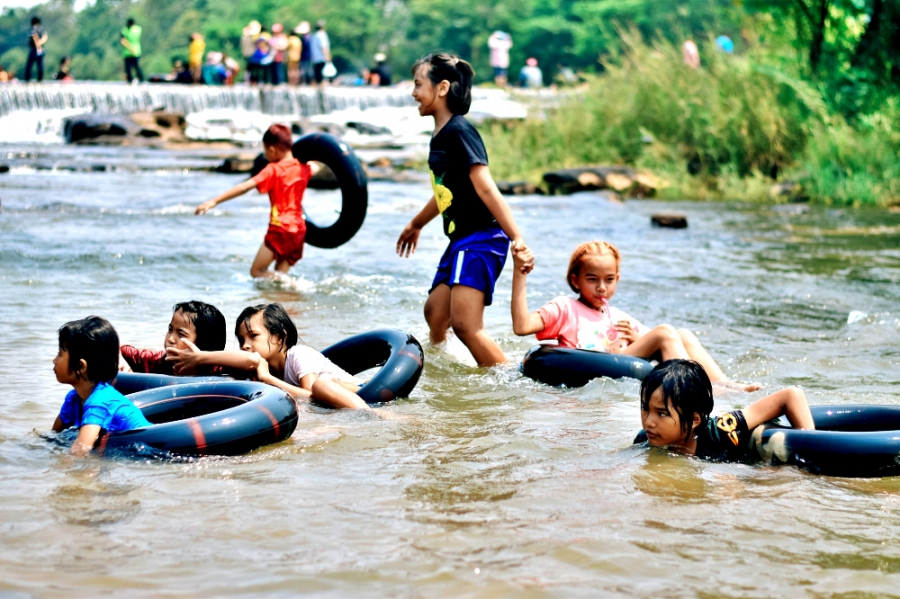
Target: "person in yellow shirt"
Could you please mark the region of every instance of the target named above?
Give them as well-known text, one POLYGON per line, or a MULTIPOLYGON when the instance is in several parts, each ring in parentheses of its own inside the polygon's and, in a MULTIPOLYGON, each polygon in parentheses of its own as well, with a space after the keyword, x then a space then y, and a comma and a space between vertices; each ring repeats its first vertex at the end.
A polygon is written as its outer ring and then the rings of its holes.
POLYGON ((288 83, 293 86, 300 84, 300 63, 302 54, 303 44, 301 37, 301 25, 297 26, 288 38, 288 46, 287 50, 288 60, 288 83))
POLYGON ((196 32, 191 34, 190 38, 189 53, 189 65, 194 83, 201 82, 203 61, 205 49, 205 42, 203 36, 196 32))

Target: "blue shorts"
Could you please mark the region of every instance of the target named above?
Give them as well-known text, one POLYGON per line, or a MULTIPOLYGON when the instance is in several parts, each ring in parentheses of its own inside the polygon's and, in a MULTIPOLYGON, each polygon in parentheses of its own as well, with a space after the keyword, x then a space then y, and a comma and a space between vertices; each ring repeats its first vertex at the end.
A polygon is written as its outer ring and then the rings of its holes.
POLYGON ((483 291, 485 295, 485 306, 491 305, 495 284, 505 266, 510 240, 500 228, 477 232, 457 240, 451 241, 441 258, 430 292, 441 283, 449 286, 462 285, 483 291))

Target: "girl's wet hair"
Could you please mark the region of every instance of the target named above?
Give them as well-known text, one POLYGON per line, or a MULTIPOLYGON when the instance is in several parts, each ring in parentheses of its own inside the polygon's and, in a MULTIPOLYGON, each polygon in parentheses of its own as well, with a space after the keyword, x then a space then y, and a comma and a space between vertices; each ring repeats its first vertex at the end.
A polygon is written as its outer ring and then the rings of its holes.
POLYGON ((573 292, 580 293, 572 281, 572 276, 579 274, 585 258, 592 256, 612 255, 615 259, 617 273, 621 261, 620 254, 617 248, 613 245, 604 241, 593 241, 580 244, 573 253, 570 259, 566 280, 573 292))
POLYGON ((466 61, 452 54, 443 52, 429 54, 422 57, 415 62, 411 70, 414 77, 420 66, 426 65, 429 67, 427 75, 434 86, 445 80, 450 84, 447 100, 448 109, 455 114, 464 115, 468 113, 471 103, 471 93, 474 71, 471 65, 466 61))
POLYGON ((227 338, 227 325, 224 315, 214 306, 198 301, 194 300, 173 305, 173 313, 182 312, 194 326, 196 331, 196 345, 202 351, 221 351, 225 349, 227 338))
POLYGON ((69 352, 69 370, 75 373, 77 378, 97 383, 107 383, 115 379, 118 373, 119 338, 115 329, 107 320, 97 316, 90 316, 84 319, 68 322, 59 329, 59 348, 69 352), (86 371, 80 371, 80 359, 88 363, 86 371))
POLYGON ((689 441, 693 432, 691 427, 694 413, 698 413, 701 418, 700 428, 705 424, 713 408, 714 403, 711 383, 707 374, 700 364, 691 360, 673 359, 661 363, 643 379, 640 394, 641 409, 645 411, 649 408, 650 398, 657 389, 661 389, 664 402, 669 405, 679 414, 681 429, 685 434, 685 441, 689 441))
POLYGON ((262 321, 269 334, 279 339, 281 345, 278 351, 285 352, 298 343, 299 337, 295 324, 282 306, 276 302, 271 304, 262 304, 246 308, 242 311, 237 320, 235 328, 235 336, 241 341, 240 329, 242 325, 249 330, 251 317, 259 313, 263 314, 262 321))

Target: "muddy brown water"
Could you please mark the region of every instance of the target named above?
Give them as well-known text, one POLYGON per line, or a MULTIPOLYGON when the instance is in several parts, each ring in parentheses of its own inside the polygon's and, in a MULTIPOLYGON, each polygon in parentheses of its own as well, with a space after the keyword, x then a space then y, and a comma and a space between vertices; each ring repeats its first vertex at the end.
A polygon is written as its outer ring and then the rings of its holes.
MULTIPOLYGON (((58 326, 93 313, 110 318, 126 343, 160 348, 173 303, 194 298, 216 303, 231 324, 243 306, 277 300, 290 309, 306 342, 319 348, 369 328, 393 326, 427 338, 421 310, 444 241, 436 223, 426 228, 416 257, 403 261, 392 253, 397 234, 430 194, 427 183, 372 183, 369 216, 357 237, 337 251, 310 248, 288 284, 261 284, 248 278, 249 264, 266 230, 267 199, 257 196, 232 201, 204 219, 192 216, 193 206, 239 181, 234 176, 178 171, 179 153, 139 153, 127 160, 164 162, 167 170, 107 172, 35 171, 19 166, 0 179, 0 596, 229 595, 554 597, 593 596, 871 596, 895 594, 900 582, 900 479, 854 480, 814 476, 791 467, 705 463, 630 444, 640 425, 636 381, 598 380, 579 390, 556 390, 520 377, 515 367, 474 368, 458 344, 428 349, 425 372, 412 397, 385 406, 384 417, 306 407, 293 438, 242 457, 173 462, 91 458, 75 463, 33 431, 49 429, 66 391, 51 374, 58 326)), ((568 291, 564 279, 568 255, 579 241, 600 237, 618 244, 623 254, 622 279, 613 303, 648 324, 669 323, 694 329, 731 377, 761 382, 766 390, 800 384, 817 404, 897 403, 900 383, 900 215, 880 211, 778 208, 731 204, 631 201, 618 206, 589 193, 565 197, 518 197, 509 201, 539 260, 529 283, 531 308, 568 291), (690 227, 676 231, 650 227, 651 213, 685 213, 690 227)), ((511 334, 508 264, 485 325, 515 362, 534 342, 511 334)), ((307 205, 321 221, 339 207, 336 192, 309 191, 307 205)), ((717 411, 748 404, 757 394, 718 397, 717 411)))

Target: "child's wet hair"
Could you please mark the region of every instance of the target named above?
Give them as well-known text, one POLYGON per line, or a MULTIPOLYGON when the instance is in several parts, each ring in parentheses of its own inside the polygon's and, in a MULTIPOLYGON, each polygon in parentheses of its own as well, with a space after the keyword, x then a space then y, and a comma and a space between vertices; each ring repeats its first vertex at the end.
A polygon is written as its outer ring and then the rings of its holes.
POLYGON ((579 274, 585 258, 595 256, 612 255, 615 259, 617 273, 621 260, 620 253, 614 245, 604 241, 591 241, 580 244, 575 250, 570 258, 566 280, 573 292, 579 293, 579 291, 572 281, 572 276, 579 274))
POLYGON ((119 337, 113 326, 106 320, 97 316, 90 316, 83 319, 66 323, 59 330, 59 348, 69 352, 69 370, 75 373, 77 378, 97 383, 107 383, 115 379, 118 373, 119 337), (80 359, 88 363, 86 371, 80 371, 80 359))
POLYGON ((663 400, 679 414, 681 430, 685 433, 685 441, 689 441, 692 431, 693 414, 698 413, 701 418, 701 427, 705 424, 713 408, 714 403, 711 383, 707 374, 700 364, 691 360, 673 359, 661 363, 643 379, 640 392, 640 401, 642 412, 648 409, 651 396, 658 389, 662 390, 663 400))
POLYGON ((471 65, 466 61, 452 54, 451 53, 437 53, 427 54, 416 61, 411 70, 414 77, 421 66, 428 65, 429 69, 427 74, 433 85, 437 85, 442 81, 446 80, 451 85, 447 97, 447 105, 449 110, 455 114, 464 115, 468 113, 471 103, 471 93, 474 71, 471 65))
POLYGON ((216 307, 196 300, 174 304, 173 313, 182 312, 194 326, 196 331, 196 338, 195 345, 202 351, 221 351, 225 349, 227 338, 227 324, 224 316, 216 307))
POLYGON ((287 126, 280 124, 272 124, 265 133, 262 141, 265 146, 273 146, 283 150, 291 150, 293 144, 291 130, 287 126))
POLYGON ((242 325, 249 330, 249 321, 255 314, 262 313, 263 324, 271 336, 278 338, 281 344, 279 351, 285 352, 298 343, 299 337, 295 324, 282 306, 276 302, 271 304, 261 304, 245 308, 238 317, 235 327, 235 336, 242 341, 240 330, 242 325))

